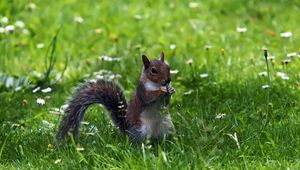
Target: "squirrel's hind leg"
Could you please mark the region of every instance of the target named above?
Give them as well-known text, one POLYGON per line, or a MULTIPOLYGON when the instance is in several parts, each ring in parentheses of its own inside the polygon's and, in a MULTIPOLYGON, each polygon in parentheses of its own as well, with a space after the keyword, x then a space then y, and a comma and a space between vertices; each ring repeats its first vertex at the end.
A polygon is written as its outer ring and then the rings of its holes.
POLYGON ((127 132, 129 139, 130 142, 136 144, 143 142, 146 138, 147 136, 145 135, 147 134, 142 131, 140 127, 134 126, 135 127, 131 127, 127 132))

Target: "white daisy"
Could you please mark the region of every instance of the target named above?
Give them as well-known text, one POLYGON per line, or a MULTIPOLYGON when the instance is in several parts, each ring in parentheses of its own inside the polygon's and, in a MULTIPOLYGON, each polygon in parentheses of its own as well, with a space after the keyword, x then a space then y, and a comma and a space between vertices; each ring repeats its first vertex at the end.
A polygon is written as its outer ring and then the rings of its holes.
POLYGON ((292 37, 292 33, 290 32, 283 32, 285 33, 281 33, 280 36, 285 38, 289 38, 292 37))
POLYGON ((61 163, 62 160, 61 159, 57 159, 57 161, 56 159, 54 163, 56 164, 61 163))
POLYGON ((242 33, 246 32, 247 30, 247 28, 243 27, 237 27, 236 30, 237 32, 242 33))
POLYGON ((289 80, 289 78, 286 74, 281 72, 278 72, 276 73, 278 77, 279 76, 281 78, 285 80, 289 80))
MULTIPOLYGON (((92 79, 87 82, 96 83, 97 81, 96 79, 92 79)), ((97 78, 98 75, 96 77, 98 80, 98 77, 97 78)), ((99 79, 103 79, 104 78, 100 78, 99 79)))
POLYGON ((286 64, 292 62, 292 60, 288 59, 286 59, 282 61, 286 64))
POLYGON ((267 72, 261 72, 257 74, 260 76, 267 76, 268 75, 267 72))
POLYGON ((193 62, 193 58, 192 60, 191 58, 187 60, 186 63, 187 64, 191 65, 193 62))
MULTIPOLYGON (((94 77, 98 80, 100 80, 104 79, 104 76, 102 75, 96 75, 96 77, 94 77)), ((91 80, 90 82, 92 82, 91 80)), ((95 81, 96 83, 96 80, 95 81)))
POLYGON ((65 110, 68 106, 68 104, 64 104, 66 105, 62 105, 60 108, 60 110, 65 110))
POLYGON ((218 119, 222 119, 227 115, 223 113, 222 113, 218 113, 215 118, 218 119))
POLYGON ((41 88, 39 87, 35 87, 37 88, 33 89, 32 93, 34 93, 38 92, 41 88))
POLYGON ((8 33, 10 33, 14 31, 15 30, 15 26, 13 25, 7 25, 5 28, 5 32, 8 33))
POLYGON ((208 74, 206 73, 200 74, 200 77, 203 78, 207 78, 208 76, 208 74))
POLYGON ((36 8, 36 4, 31 2, 27 4, 27 8, 33 10, 37 9, 36 8))
POLYGON ((271 55, 266 58, 269 60, 274 60, 275 58, 276 57, 271 55))
POLYGON ((141 20, 142 18, 143 17, 139 14, 137 14, 133 17, 137 20, 141 20))
POLYGON ((49 87, 41 90, 43 93, 48 93, 52 91, 53 90, 49 87))
POLYGON ((176 74, 180 71, 176 70, 170 70, 170 73, 172 74, 176 74))
POLYGON ((15 26, 19 28, 24 28, 25 26, 24 22, 19 20, 15 22, 15 26))
POLYGON ((104 56, 99 56, 99 59, 102 60, 111 62, 114 61, 120 61, 120 58, 113 58, 109 56, 103 55, 104 56))
POLYGON ((0 28, 0 33, 4 33, 5 32, 5 28, 1 27, 0 28))
POLYGON ((291 53, 287 54, 287 57, 293 57, 297 56, 297 53, 295 52, 293 53, 291 53))
POLYGON ((2 24, 7 24, 9 21, 10 20, 6 17, 2 17, 0 21, 2 24))
POLYGON ((121 78, 121 75, 117 74, 112 74, 114 75, 110 75, 108 78, 109 81, 116 79, 121 78))
POLYGON ((205 45, 204 47, 205 49, 209 49, 213 47, 210 45, 205 45))
POLYGON ((176 49, 176 45, 174 44, 170 44, 169 48, 172 50, 176 49))
POLYGON ((82 120, 81 125, 89 125, 90 123, 91 122, 83 121, 82 120))
POLYGON ((28 35, 29 34, 29 30, 27 29, 23 29, 22 32, 22 34, 28 35))
POLYGON ((38 98, 36 101, 38 104, 43 105, 45 104, 45 100, 41 98, 38 98))
POLYGON ((40 49, 44 48, 44 44, 42 43, 40 43, 35 46, 39 49, 40 49))
POLYGON ((189 4, 189 8, 198 8, 199 7, 199 3, 197 2, 190 2, 189 4))
POLYGON ((263 85, 262 88, 265 89, 271 87, 268 85, 263 85))
POLYGON ((103 56, 98 57, 102 60, 107 61, 113 61, 113 58, 105 55, 103 56))
POLYGON ((78 151, 82 151, 86 150, 82 147, 79 147, 75 149, 78 151))
POLYGON ((75 16, 74 18, 74 22, 79 23, 79 24, 83 23, 84 19, 83 18, 79 16, 75 16))

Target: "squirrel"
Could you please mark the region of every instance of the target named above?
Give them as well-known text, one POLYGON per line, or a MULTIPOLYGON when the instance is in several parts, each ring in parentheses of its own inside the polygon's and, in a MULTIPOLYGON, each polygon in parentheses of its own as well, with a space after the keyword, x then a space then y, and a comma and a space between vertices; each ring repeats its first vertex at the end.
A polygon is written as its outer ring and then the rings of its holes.
POLYGON ((119 129, 122 133, 128 135, 130 142, 140 142, 146 139, 159 140, 169 134, 173 133, 175 129, 171 119, 171 115, 169 109, 170 97, 175 92, 174 88, 170 86, 171 79, 170 74, 170 69, 168 64, 164 62, 164 53, 162 52, 159 59, 149 60, 146 55, 142 55, 142 60, 144 66, 136 87, 128 104, 122 91, 119 86, 109 81, 99 80, 95 82, 88 82, 79 87, 65 110, 65 114, 61 122, 59 130, 57 134, 57 139, 64 139, 70 131, 74 137, 78 137, 78 133, 81 121, 87 108, 93 104, 101 104, 110 112, 110 116, 113 122, 119 129))

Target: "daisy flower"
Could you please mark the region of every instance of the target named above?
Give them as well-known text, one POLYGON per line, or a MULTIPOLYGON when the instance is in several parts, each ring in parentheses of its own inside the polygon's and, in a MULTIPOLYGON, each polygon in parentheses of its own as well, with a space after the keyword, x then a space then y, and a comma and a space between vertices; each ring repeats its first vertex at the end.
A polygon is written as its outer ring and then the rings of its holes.
POLYGON ((227 115, 223 113, 222 113, 218 113, 215 118, 218 119, 222 119, 227 115))
POLYGON ((2 17, 0 21, 2 24, 7 24, 9 21, 10 20, 6 17, 2 17))
POLYGON ((281 72, 277 72, 277 74, 276 72, 277 76, 284 80, 289 80, 289 78, 286 74, 281 72))
POLYGON ((79 23, 79 24, 83 23, 84 19, 83 18, 79 16, 75 16, 74 18, 74 22, 79 23))
POLYGON ((287 57, 293 57, 297 56, 297 53, 295 52, 293 53, 291 53, 287 54, 287 57))
POLYGON ((265 89, 271 87, 268 85, 263 85, 262 88, 265 89))
POLYGON ((43 93, 48 93, 52 91, 53 90, 49 87, 41 90, 43 93))
POLYGON ((172 50, 176 49, 176 45, 174 44, 170 44, 169 48, 172 50))
POLYGON ((208 74, 206 73, 200 74, 200 77, 203 78, 207 78, 208 76, 208 74))
POLYGON ((44 44, 42 43, 40 43, 35 46, 39 49, 40 49, 44 48, 44 44))
POLYGON ((192 60, 191 58, 187 60, 186 63, 187 64, 191 65, 193 62, 193 58, 192 60))
POLYGON ((13 25, 7 25, 5 28, 5 32, 8 33, 10 33, 14 31, 15 30, 15 26, 13 25))
POLYGON ((24 28, 25 26, 24 22, 19 20, 15 22, 15 26, 19 28, 24 28))
POLYGON ((190 2, 189 4, 189 8, 193 8, 191 9, 195 8, 198 8, 199 7, 199 3, 195 2, 190 2))
POLYGON ((236 30, 237 32, 242 33, 246 32, 247 30, 247 28, 243 27, 237 27, 236 30))
POLYGON ((267 72, 265 71, 266 72, 261 72, 257 74, 260 76, 267 76, 267 72))
POLYGON ((45 100, 41 98, 38 98, 36 101, 38 104, 43 105, 45 104, 45 100))
POLYGON ((172 74, 176 74, 180 71, 176 70, 170 70, 170 73, 172 74))
POLYGON ((284 38, 288 38, 292 37, 292 33, 290 32, 284 32, 279 35, 284 38))

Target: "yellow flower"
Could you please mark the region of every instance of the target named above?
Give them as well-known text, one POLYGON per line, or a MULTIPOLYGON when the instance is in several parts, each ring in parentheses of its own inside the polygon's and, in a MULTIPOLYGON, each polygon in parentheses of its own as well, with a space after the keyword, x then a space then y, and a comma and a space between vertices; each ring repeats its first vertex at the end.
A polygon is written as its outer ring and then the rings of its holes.
POLYGON ((52 144, 48 144, 47 149, 48 151, 53 149, 53 145, 52 144))

